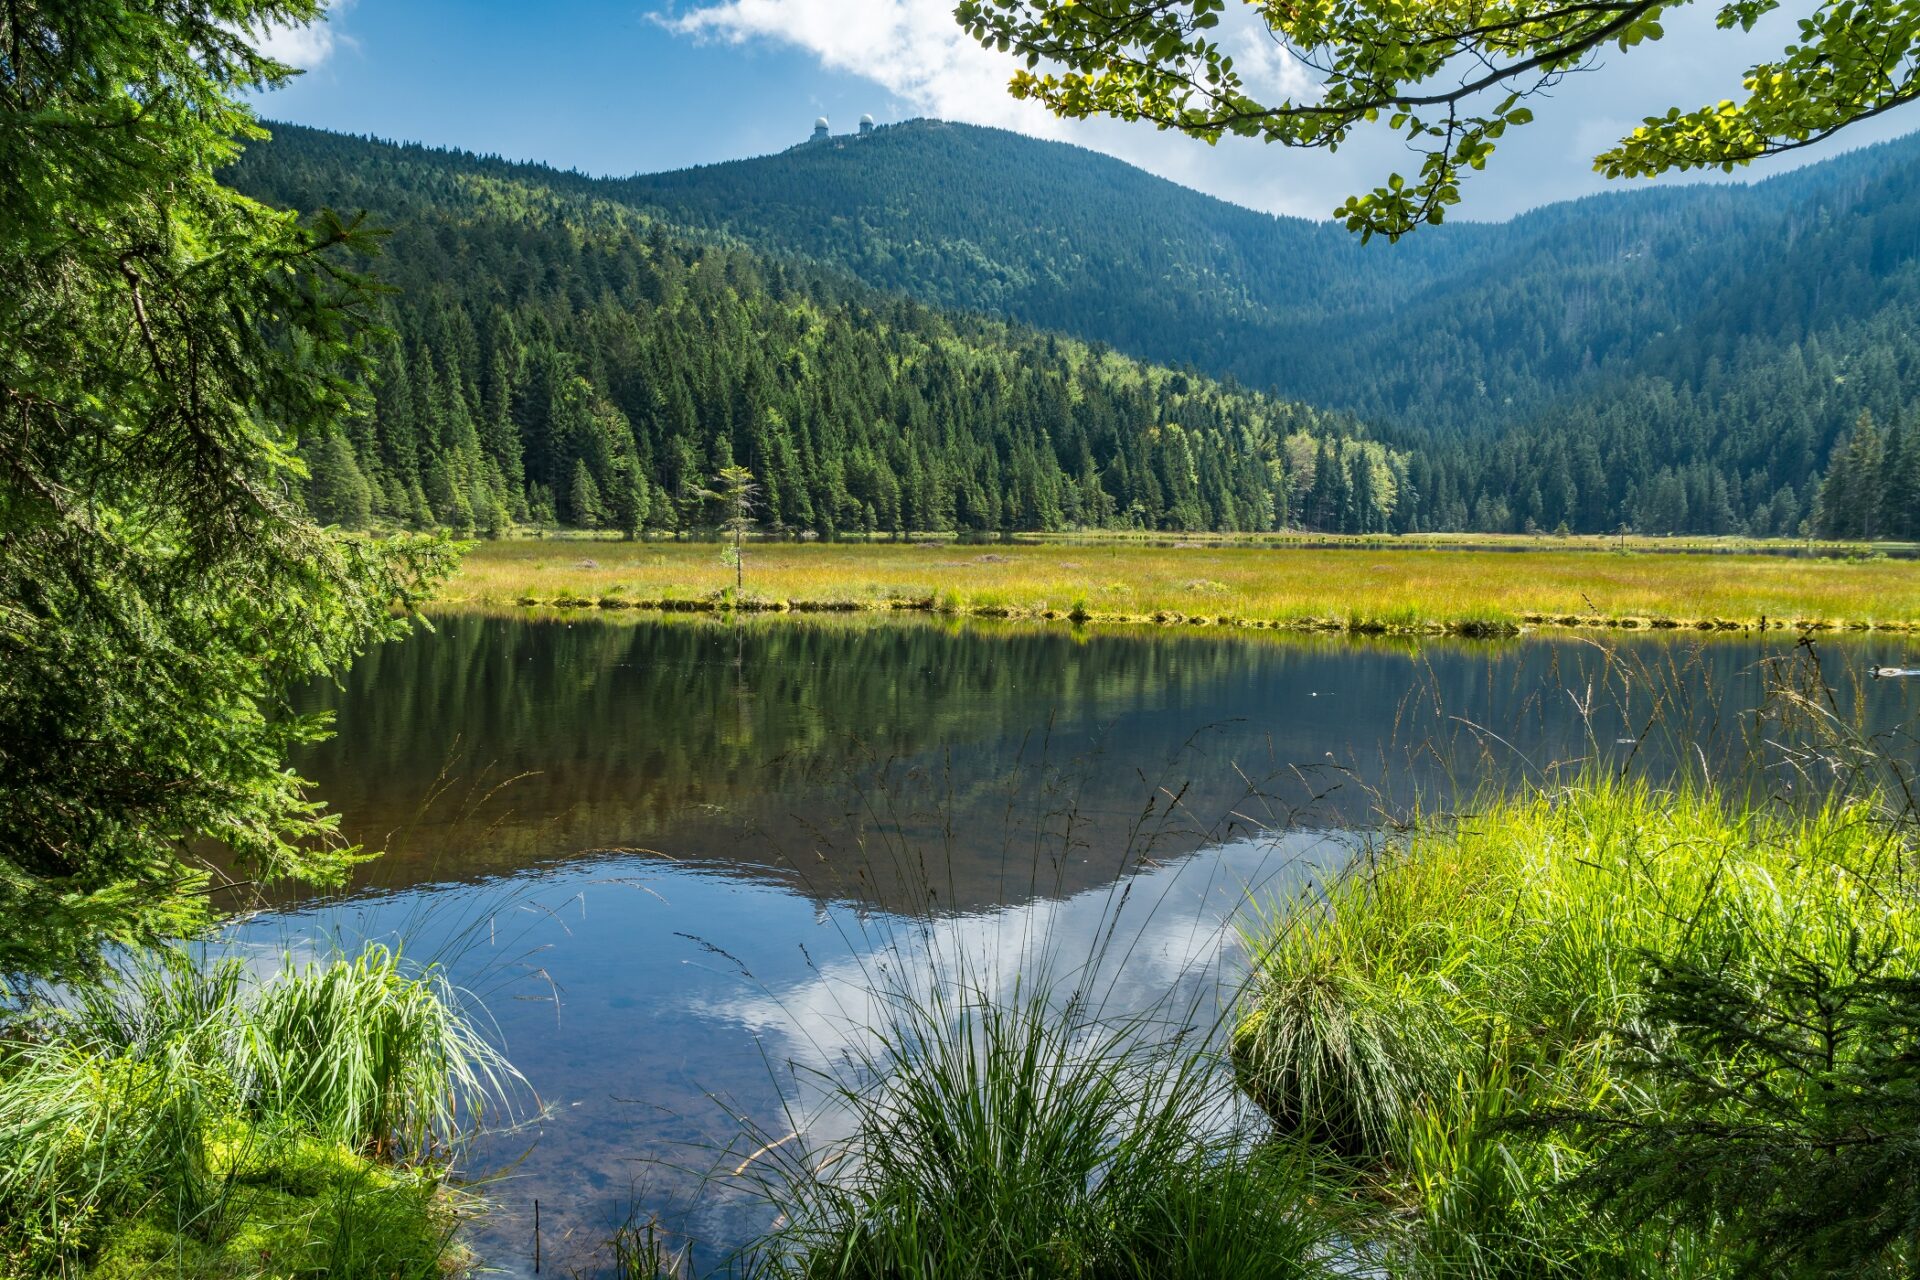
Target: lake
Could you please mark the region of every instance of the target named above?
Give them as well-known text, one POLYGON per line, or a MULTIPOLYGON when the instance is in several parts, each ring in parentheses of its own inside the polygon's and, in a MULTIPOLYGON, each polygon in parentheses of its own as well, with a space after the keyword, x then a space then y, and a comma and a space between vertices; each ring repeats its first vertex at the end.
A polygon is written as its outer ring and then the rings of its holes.
POLYGON ((911 619, 672 619, 458 615, 360 660, 343 685, 309 695, 337 715, 338 736, 300 761, 360 843, 389 850, 336 898, 281 901, 230 931, 235 943, 268 951, 397 938, 416 960, 438 959, 486 1008, 544 1110, 482 1140, 467 1160, 496 1206, 471 1234, 486 1263, 508 1274, 532 1273, 536 1199, 545 1273, 591 1272, 591 1252, 630 1211, 694 1238, 702 1271, 771 1218, 771 1210, 703 1175, 737 1167, 759 1142, 831 1127, 809 1083, 857 1059, 877 972, 909 986, 932 981, 944 958, 971 957, 999 983, 1038 962, 1093 971, 1115 1010, 1176 998, 1195 1018, 1217 1018, 1230 1001, 1236 956, 1227 923, 1248 896, 1295 893, 1340 867, 1385 814, 1470 805, 1478 790, 1592 765, 1663 777, 1683 765, 1771 793, 1818 783, 1791 725, 1774 718, 1773 685, 1807 683, 1816 660, 1842 720, 1891 735, 1920 712, 1920 681, 1865 681, 1868 667, 1909 662, 1909 641, 1835 638, 1803 651, 1789 638, 1530 637, 1502 642, 1395 642, 1201 629, 1094 631, 911 619))

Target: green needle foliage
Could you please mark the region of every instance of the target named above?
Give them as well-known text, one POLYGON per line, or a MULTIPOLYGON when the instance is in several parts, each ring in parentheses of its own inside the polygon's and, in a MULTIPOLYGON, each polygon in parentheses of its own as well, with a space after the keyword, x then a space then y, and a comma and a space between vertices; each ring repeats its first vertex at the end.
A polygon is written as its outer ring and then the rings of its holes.
POLYGON ((446 549, 430 542, 360 542, 322 532, 300 513, 295 442, 328 434, 352 411, 371 286, 344 261, 374 247, 362 223, 323 215, 307 225, 231 192, 213 177, 259 130, 235 96, 292 74, 251 47, 261 25, 317 18, 314 0, 29 0, 0 7, 0 377, 0 917, 0 974, 68 974, 89 964, 101 942, 180 932, 206 917, 211 874, 188 853, 208 841, 228 847, 249 876, 326 879, 340 875, 352 854, 332 840, 332 822, 284 763, 290 749, 322 733, 320 721, 290 714, 284 693, 293 683, 336 670, 371 641, 400 630, 391 608, 414 601, 448 568, 446 549))
POLYGON ((1622 1048, 1620 1070, 1642 1087, 1613 1107, 1538 1118, 1607 1141, 1601 1157, 1578 1183, 1600 1207, 1639 1222, 1676 1218, 1699 1230, 1723 1224, 1732 1251, 1750 1275, 1911 1275, 1902 1265, 1920 1236, 1920 984, 1911 974, 1911 959, 1884 948, 1855 951, 1837 962, 1789 945, 1780 963, 1756 974, 1748 967, 1677 961, 1658 966, 1643 1018, 1622 1048), (1650 1096, 1661 1106, 1632 1105, 1650 1096))

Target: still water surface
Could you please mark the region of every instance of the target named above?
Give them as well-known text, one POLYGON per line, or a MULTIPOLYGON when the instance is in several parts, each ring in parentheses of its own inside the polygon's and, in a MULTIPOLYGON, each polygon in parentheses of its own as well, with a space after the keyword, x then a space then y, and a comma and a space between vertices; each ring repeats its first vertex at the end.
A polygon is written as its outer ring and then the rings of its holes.
MULTIPOLYGON (((472 1234, 487 1263, 512 1275, 531 1271, 536 1198, 547 1274, 590 1269, 589 1252, 634 1205, 698 1240, 703 1268, 765 1221, 766 1211, 699 1176, 741 1158, 741 1114, 775 1138, 789 1130, 782 1100, 806 1112, 806 1069, 836 1070, 865 1031, 874 965, 912 966, 930 953, 998 958, 1006 981, 1040 949, 1067 966, 1093 953, 1119 914, 1126 961, 1101 977, 1115 1010, 1143 1007, 1173 991, 1215 1013, 1229 997, 1235 956, 1225 924, 1248 896, 1292 893, 1341 863, 1377 816, 1593 760, 1659 777, 1684 759, 1731 781, 1781 790, 1796 779, 1777 754, 1748 750, 1770 675, 1807 656, 1786 639, 1398 643, 1217 632, 1095 632, 930 621, 457 618, 361 660, 343 686, 312 693, 337 715, 338 737, 302 762, 358 841, 388 850, 340 900, 284 903, 235 929, 236 941, 269 950, 398 938, 416 959, 438 958, 485 1005, 545 1112, 472 1153, 498 1207, 472 1234)), ((1840 710, 1876 730, 1904 724, 1920 709, 1920 681, 1863 683, 1859 672, 1912 658, 1902 640, 1822 644, 1818 655, 1840 710)))

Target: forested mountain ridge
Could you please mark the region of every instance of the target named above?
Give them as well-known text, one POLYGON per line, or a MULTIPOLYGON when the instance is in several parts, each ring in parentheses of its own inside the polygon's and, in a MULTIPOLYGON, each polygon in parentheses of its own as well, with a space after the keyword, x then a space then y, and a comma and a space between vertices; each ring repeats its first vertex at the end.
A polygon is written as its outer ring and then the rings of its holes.
MULTIPOLYGON (((605 183, 605 191, 673 216, 837 263, 878 285, 1019 317, 1361 416, 1416 459, 1410 524, 1428 528, 1611 528, 1622 522, 1655 531, 1793 533, 1807 516, 1831 451, 1864 409, 1888 427, 1905 422, 1920 383, 1909 338, 1920 315, 1920 141, 1903 139, 1748 185, 1620 190, 1540 209, 1502 224, 1432 227, 1395 245, 1362 245, 1338 227, 1244 211, 1079 149, 966 126, 914 122, 774 156, 605 183)), ((1885 527, 1920 528, 1920 513, 1902 512, 1885 527)))
POLYGON ((1355 422, 994 319, 944 313, 804 262, 772 261, 724 238, 687 235, 563 175, 533 182, 524 167, 283 127, 274 143, 252 147, 225 180, 280 207, 364 209, 393 233, 374 269, 392 285, 371 410, 328 439, 303 441, 317 514, 349 526, 373 520, 496 531, 517 520, 633 530, 679 527, 713 517, 700 493, 724 467, 746 465, 763 485, 763 522, 793 532, 1044 529, 1075 525, 1266 530, 1301 518, 1300 508, 1369 527, 1388 527, 1407 460, 1368 440, 1355 422))
POLYGON ((1448 224, 1397 243, 1364 245, 1335 225, 1256 213, 1180 187, 1102 155, 994 129, 919 120, 760 158, 602 183, 608 195, 848 268, 867 281, 939 303, 980 309, 1102 340, 1154 359, 1193 365, 1300 398, 1380 418, 1408 416, 1427 428, 1500 426, 1510 407, 1525 408, 1566 391, 1580 374, 1637 353, 1655 336, 1687 325, 1757 266, 1775 270, 1809 225, 1874 204, 1874 186, 1920 162, 1920 143, 1893 143, 1749 186, 1627 189, 1544 208, 1500 224, 1448 224), (1425 368, 1396 373, 1409 359, 1425 368))
MULTIPOLYGON (((1038 335, 963 314, 997 312, 1332 407, 1342 416, 1313 418, 1312 437, 1357 434, 1347 413, 1375 424, 1369 477, 1315 490, 1317 445, 1274 446, 1267 431, 1250 461, 1289 472, 1275 488, 1274 520, 1327 529, 1551 529, 1795 533, 1809 516, 1828 459, 1865 409, 1898 441, 1919 381, 1920 144, 1887 144, 1750 186, 1625 190, 1539 210, 1505 224, 1434 227, 1396 245, 1364 245, 1335 227, 1242 210, 1080 149, 964 126, 917 121, 748 161, 611 181, 492 159, 279 126, 232 174, 242 188, 293 208, 366 208, 401 231, 383 271, 410 292, 461 283, 467 322, 483 328, 499 287, 525 302, 552 255, 501 236, 625 236, 631 274, 656 236, 686 263, 705 253, 750 263, 748 293, 770 286, 834 307, 889 311, 903 294, 962 313, 914 309, 905 330, 951 328, 961 342, 1019 346, 1038 335)), ((971 469, 981 493, 952 518, 963 527, 1045 527, 1064 522, 1259 528, 1245 500, 1187 507, 1101 482, 1116 506, 1088 492, 1076 445, 1054 459, 1082 497, 1001 501, 991 470, 971 469)), ((570 332, 555 340, 646 434, 688 442, 648 474, 668 494, 713 457, 713 436, 748 445, 721 395, 663 434, 655 411, 595 375, 599 338, 570 332)), ((824 531, 864 524, 871 491, 848 504, 837 497, 782 508, 779 522, 824 531)), ((566 477, 543 476, 527 510, 570 517, 566 477)), ((671 347, 715 330, 704 320, 665 340, 659 312, 644 327, 671 347)), ((1894 489, 1882 531, 1920 526, 1894 489)), ((1182 411, 1157 405, 1135 424, 1184 423, 1182 411)), ((613 311, 659 302, 615 289, 613 311)), ((1255 400, 1224 385, 1220 403, 1255 400)), ((727 377, 725 361, 691 377, 727 377)), ((1113 445, 1093 460, 1105 476, 1113 445)))

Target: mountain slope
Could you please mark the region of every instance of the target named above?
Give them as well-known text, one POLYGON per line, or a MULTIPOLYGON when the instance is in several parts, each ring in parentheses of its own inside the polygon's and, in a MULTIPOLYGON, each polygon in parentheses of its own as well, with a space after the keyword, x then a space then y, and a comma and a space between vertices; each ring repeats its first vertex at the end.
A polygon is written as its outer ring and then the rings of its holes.
POLYGON ((765 491, 760 515, 773 526, 828 536, 847 530, 1048 529, 1074 524, 1259 530, 1283 523, 1318 459, 1338 460, 1343 475, 1365 473, 1359 519, 1384 528, 1405 460, 1359 438, 1355 423, 1004 322, 940 311, 871 289, 834 270, 770 261, 744 247, 691 237, 575 178, 459 155, 281 126, 273 143, 250 148, 225 180, 281 207, 364 209, 394 232, 377 269, 393 286, 371 412, 333 439, 304 441, 315 509, 328 519, 495 529, 513 520, 633 529, 682 527, 715 518, 701 492, 729 465, 750 467, 765 491))
MULTIPOLYGON (((1101 362, 1100 343, 1331 408, 1309 431, 1353 437, 1356 416, 1404 462, 1404 474, 1378 473, 1382 485, 1316 486, 1317 448, 1277 449, 1267 431, 1255 460, 1287 471, 1274 514, 1325 529, 1553 528, 1792 533, 1807 516, 1831 450, 1864 410, 1889 427, 1911 419, 1920 376, 1920 141, 1884 145, 1751 186, 1625 190, 1540 210, 1504 224, 1434 227, 1395 245, 1362 245, 1337 228, 1238 209, 1090 152, 985 129, 917 122, 752 160, 619 181, 287 127, 234 171, 241 186, 297 208, 364 206, 408 229, 399 268, 423 290, 464 289, 521 289, 545 264, 488 248, 514 219, 553 228, 644 227, 744 263, 817 301, 886 310, 888 293, 958 310, 916 312, 907 327, 947 328, 993 347, 1032 347, 1031 322, 1096 344, 1067 365, 1101 362), (972 312, 1014 317, 990 337, 972 312)), ((674 429, 702 455, 735 426, 734 410, 704 409, 674 429)), ((1149 494, 1093 518, 1192 525, 1149 494)), ((1159 405, 1132 430, 1184 424, 1181 408, 1159 405)), ((1055 458, 1062 475, 1080 475, 1085 460, 1072 447, 1055 458)), ((591 367, 599 339, 565 339, 591 367)), ((685 329, 676 347, 698 354, 705 337, 685 329)), ((618 269, 643 275, 644 245, 618 269)), ((1010 519, 977 503, 988 528, 1010 519)), ((1253 403, 1229 384, 1208 393, 1253 403)))
MULTIPOLYGON (((1503 224, 1428 228, 1396 245, 1365 245, 1332 225, 1257 214, 1184 189, 1102 155, 992 129, 918 121, 762 158, 602 183, 606 194, 688 222, 845 267, 868 282, 939 304, 984 310, 1279 390, 1281 394, 1431 430, 1485 431, 1514 423, 1579 389, 1599 372, 1628 372, 1660 337, 1707 322, 1723 346, 1749 334, 1792 343, 1821 320, 1797 304, 1751 309, 1753 279, 1780 281, 1780 296, 1816 302, 1837 264, 1800 252, 1807 229, 1897 199, 1920 159, 1918 143, 1892 143, 1749 187, 1633 188, 1541 210, 1503 224)), ((1867 262, 1884 272, 1890 241, 1844 246, 1840 271, 1867 262)))

